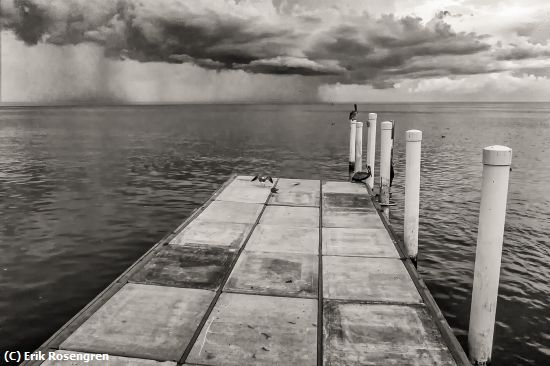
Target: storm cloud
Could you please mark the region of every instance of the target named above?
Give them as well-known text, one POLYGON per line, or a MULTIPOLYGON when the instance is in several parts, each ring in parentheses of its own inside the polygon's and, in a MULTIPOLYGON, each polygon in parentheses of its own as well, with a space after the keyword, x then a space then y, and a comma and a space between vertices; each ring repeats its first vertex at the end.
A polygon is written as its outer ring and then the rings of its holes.
POLYGON ((96 1, 76 0, 3 0, 2 5, 2 25, 16 34, 18 38, 30 45, 45 43, 57 45, 74 45, 82 43, 93 43, 102 46, 106 56, 115 59, 129 59, 142 62, 191 63, 206 69, 221 70, 242 70, 250 73, 318 77, 325 81, 348 84, 367 83, 380 88, 390 87, 402 77, 422 77, 494 72, 498 67, 485 63, 474 65, 470 62, 456 62, 466 56, 474 60, 492 48, 484 36, 473 33, 455 32, 440 14, 434 14, 434 18, 426 23, 420 17, 384 15, 375 18, 367 12, 345 13, 329 8, 306 8, 284 1, 213 1, 208 3, 188 0, 100 0, 96 1))

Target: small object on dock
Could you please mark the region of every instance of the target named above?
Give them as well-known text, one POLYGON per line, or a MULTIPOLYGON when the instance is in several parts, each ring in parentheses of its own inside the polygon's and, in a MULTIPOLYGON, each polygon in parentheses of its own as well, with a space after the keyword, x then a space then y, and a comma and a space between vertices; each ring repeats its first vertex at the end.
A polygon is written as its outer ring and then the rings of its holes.
POLYGON ((443 135, 442 134, 441 138, 445 138, 447 136, 443 135))
POLYGON ((271 190, 271 192, 276 194, 277 193, 279 189, 274 187, 272 187, 271 190))

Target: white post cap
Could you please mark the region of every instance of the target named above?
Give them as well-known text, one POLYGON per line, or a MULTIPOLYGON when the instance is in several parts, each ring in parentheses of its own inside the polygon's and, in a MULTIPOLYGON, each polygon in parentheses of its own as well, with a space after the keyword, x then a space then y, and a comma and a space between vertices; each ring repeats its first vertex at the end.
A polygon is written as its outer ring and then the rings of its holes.
POLYGON ((381 129, 384 130, 391 130, 393 127, 393 123, 389 121, 385 121, 381 123, 381 129))
POLYGON ((418 141, 422 141, 422 131, 418 130, 410 130, 406 131, 406 141, 413 142, 418 141))
POLYGON ((359 128, 363 126, 363 122, 356 122, 356 127, 359 128))
POLYGON ((356 124, 357 121, 355 120, 350 120, 350 124, 356 124))
POLYGON ((375 113, 369 113, 368 116, 368 120, 373 120, 377 119, 377 114, 375 113))
POLYGON ((486 165, 503 166, 507 166, 511 165, 512 155, 512 149, 505 146, 497 145, 486 147, 483 150, 483 164, 486 165))

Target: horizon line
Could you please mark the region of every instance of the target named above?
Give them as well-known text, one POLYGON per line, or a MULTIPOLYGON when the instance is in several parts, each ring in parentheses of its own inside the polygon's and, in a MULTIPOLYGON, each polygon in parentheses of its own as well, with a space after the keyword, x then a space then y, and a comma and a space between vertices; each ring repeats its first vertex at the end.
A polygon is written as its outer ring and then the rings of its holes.
POLYGON ((273 101, 251 102, 243 101, 197 102, 161 102, 157 103, 153 102, 65 102, 44 103, 24 102, 0 102, 0 108, 7 108, 30 107, 36 108, 45 107, 122 107, 126 106, 130 107, 163 106, 204 105, 328 105, 363 104, 485 104, 489 103, 498 104, 514 103, 531 104, 535 104, 550 103, 550 100, 546 101, 480 101, 475 101, 357 101, 335 102, 289 102, 273 101))

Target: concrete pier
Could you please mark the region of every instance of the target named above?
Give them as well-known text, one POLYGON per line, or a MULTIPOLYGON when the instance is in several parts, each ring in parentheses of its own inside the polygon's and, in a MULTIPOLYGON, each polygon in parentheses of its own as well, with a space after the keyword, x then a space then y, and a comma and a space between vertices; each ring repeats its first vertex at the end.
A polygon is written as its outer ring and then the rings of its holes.
MULTIPOLYGON (((110 355, 110 365, 409 365, 469 365, 468 360, 416 270, 398 242, 366 185, 357 183, 275 178, 276 193, 271 193, 271 185, 252 181, 250 176, 234 176, 208 201, 175 230, 157 244, 45 343, 39 350, 61 354, 97 353, 110 355)), ((42 365, 90 365, 95 363, 46 361, 42 365)), ((42 364, 38 361, 25 364, 42 364)))

